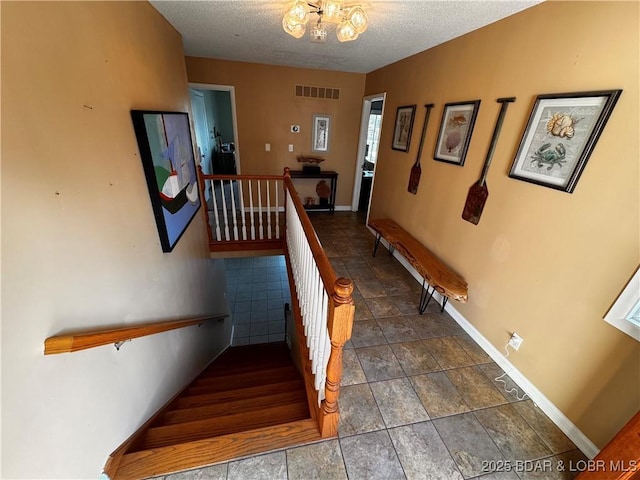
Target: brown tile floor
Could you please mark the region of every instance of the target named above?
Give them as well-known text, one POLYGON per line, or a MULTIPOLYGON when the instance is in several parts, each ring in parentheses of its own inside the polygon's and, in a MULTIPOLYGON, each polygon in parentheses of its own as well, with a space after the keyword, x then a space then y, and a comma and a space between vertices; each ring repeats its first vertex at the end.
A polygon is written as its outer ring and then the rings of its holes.
MULTIPOLYGON (((416 314, 420 286, 396 260, 381 249, 375 259, 371 255, 373 236, 365 227, 363 217, 350 213, 316 214, 311 217, 320 239, 338 275, 353 278, 355 285, 356 321, 344 354, 344 374, 340 400, 341 418, 338 439, 266 454, 169 476, 165 480, 188 479, 380 479, 441 479, 446 480, 475 478, 484 480, 533 479, 570 479, 577 475, 572 467, 585 458, 569 439, 528 399, 520 400, 495 381, 502 371, 447 313, 440 313, 437 305, 432 304, 424 315, 416 314)), ((507 378, 510 388, 516 385, 507 378)))

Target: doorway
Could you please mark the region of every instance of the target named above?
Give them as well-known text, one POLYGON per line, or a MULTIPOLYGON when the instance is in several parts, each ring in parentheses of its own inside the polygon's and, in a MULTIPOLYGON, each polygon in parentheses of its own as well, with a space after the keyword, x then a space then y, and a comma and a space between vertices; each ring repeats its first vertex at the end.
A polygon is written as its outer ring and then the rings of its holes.
POLYGON ((194 127, 196 134, 196 140, 202 156, 201 163, 205 173, 231 175, 240 174, 240 152, 237 135, 237 124, 235 102, 235 92, 233 86, 227 86, 203 84, 190 84, 190 90, 194 120, 194 127))
POLYGON ((378 156, 380 136, 382 125, 385 93, 364 97, 363 102, 361 124, 352 203, 352 211, 362 212, 368 218, 369 209, 375 174, 375 168, 378 156))

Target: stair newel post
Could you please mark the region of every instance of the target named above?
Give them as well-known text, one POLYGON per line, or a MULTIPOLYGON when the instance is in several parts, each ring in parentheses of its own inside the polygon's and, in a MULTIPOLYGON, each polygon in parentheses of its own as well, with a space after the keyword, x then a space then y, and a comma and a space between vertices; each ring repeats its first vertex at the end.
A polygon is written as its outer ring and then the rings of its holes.
POLYGON ((336 280, 332 297, 332 308, 330 312, 327 325, 331 344, 331 351, 327 367, 325 393, 325 399, 322 403, 320 414, 320 428, 321 436, 325 438, 337 435, 339 415, 338 408, 338 400, 343 367, 342 354, 344 345, 351 337, 355 308, 352 297, 353 285, 352 280, 340 277, 336 280))
POLYGON ((205 180, 201 165, 197 165, 198 182, 200 191, 200 199, 203 205, 203 212, 205 219, 205 224, 207 227, 207 232, 208 236, 209 244, 213 243, 213 239, 212 228, 210 224, 209 216, 208 212, 208 208, 205 195, 206 185, 206 180, 205 180))

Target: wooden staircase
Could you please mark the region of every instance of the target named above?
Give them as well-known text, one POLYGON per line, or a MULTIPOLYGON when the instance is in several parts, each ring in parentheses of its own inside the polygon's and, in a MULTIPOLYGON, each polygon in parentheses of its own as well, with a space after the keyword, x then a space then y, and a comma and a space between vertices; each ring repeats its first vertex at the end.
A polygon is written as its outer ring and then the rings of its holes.
POLYGON ((220 462, 243 456, 318 440, 321 438, 317 422, 310 414, 304 382, 293 363, 285 342, 229 348, 189 385, 134 434, 130 439, 111 455, 104 469, 111 479, 136 479, 159 475, 220 462))

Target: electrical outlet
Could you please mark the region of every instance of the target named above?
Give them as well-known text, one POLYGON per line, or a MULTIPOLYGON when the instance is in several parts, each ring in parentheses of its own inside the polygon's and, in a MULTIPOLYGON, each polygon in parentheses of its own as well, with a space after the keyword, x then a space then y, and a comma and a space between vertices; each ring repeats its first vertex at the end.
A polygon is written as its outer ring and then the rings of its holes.
POLYGON ((270 152, 271 151, 271 147, 270 143, 265 143, 265 150, 266 152, 270 152))
POLYGON ((523 342, 523 338, 516 333, 514 331, 510 338, 508 343, 514 350, 518 350, 523 342))
POLYGON ((288 150, 289 152, 293 152, 294 151, 294 147, 293 144, 289 144, 288 146, 288 150))

